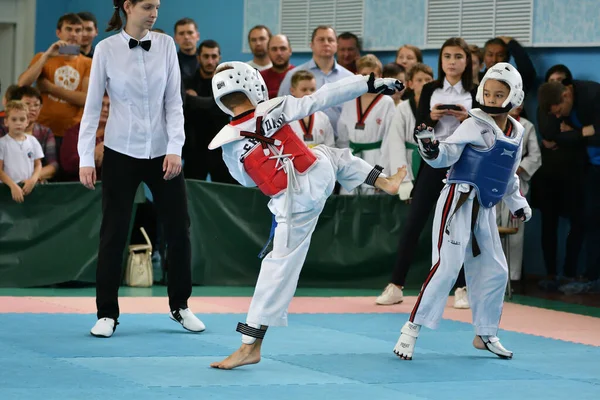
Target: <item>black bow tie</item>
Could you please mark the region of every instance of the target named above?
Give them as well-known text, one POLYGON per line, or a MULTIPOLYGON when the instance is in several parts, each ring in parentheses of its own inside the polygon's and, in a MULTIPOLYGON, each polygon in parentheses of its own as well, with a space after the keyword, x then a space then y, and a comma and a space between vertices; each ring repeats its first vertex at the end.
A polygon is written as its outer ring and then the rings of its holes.
POLYGON ((151 40, 141 41, 131 38, 129 42, 129 48, 132 49, 138 46, 138 45, 142 47, 144 50, 149 51, 151 47, 151 40))

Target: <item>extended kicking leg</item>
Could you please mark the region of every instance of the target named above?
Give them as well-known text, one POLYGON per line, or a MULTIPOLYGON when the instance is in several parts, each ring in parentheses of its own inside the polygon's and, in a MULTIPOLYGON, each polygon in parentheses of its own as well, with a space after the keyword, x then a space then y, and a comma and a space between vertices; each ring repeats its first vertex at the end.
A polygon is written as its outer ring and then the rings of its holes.
POLYGON ((380 176, 376 178, 374 185, 377 188, 391 195, 397 195, 399 191, 400 185, 406 176, 407 172, 405 165, 401 168, 398 168, 397 172, 390 176, 384 177, 380 176))

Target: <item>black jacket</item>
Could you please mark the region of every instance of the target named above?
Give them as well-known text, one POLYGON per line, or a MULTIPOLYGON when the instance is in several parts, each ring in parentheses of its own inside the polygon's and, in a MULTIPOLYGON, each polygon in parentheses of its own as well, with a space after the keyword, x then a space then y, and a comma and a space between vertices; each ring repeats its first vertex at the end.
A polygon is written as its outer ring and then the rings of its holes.
POLYGON ((572 116, 559 118, 551 114, 544 114, 538 107, 538 124, 541 137, 548 141, 556 142, 558 149, 547 149, 542 146, 542 164, 550 168, 552 174, 565 175, 573 177, 581 175, 588 158, 585 147, 587 145, 600 146, 600 83, 589 81, 573 80, 574 100, 572 111, 577 116, 575 121, 572 116), (593 125, 597 134, 587 138, 583 137, 581 128, 577 126, 577 120, 582 126, 593 125), (574 128, 569 131, 561 132, 560 126, 562 121, 574 128))
POLYGON ((184 152, 186 156, 202 157, 208 153, 208 145, 213 138, 223 127, 229 123, 229 116, 221 111, 214 100, 212 93, 211 79, 202 78, 198 70, 195 75, 189 79, 185 81, 185 88, 194 90, 198 96, 194 96, 186 93, 185 98, 184 112, 185 120, 186 142, 184 148, 184 152))
POLYGON ((600 83, 591 81, 573 80, 574 100, 571 116, 558 119, 554 115, 541 116, 542 120, 547 119, 547 133, 559 144, 568 145, 587 144, 595 146, 600 146, 600 83), (593 125, 595 130, 596 134, 587 138, 583 138, 581 128, 577 127, 577 121, 583 126, 593 125), (560 123, 563 121, 576 129, 566 132, 560 132, 560 123), (576 119, 572 118, 575 113, 576 119))
MULTIPOLYGON (((513 57, 517 68, 522 78, 525 93, 527 94, 534 86, 536 77, 536 70, 526 50, 515 40, 511 40, 507 46, 509 56, 513 57)), ((479 72, 479 81, 481 81, 484 76, 486 71, 479 72)))

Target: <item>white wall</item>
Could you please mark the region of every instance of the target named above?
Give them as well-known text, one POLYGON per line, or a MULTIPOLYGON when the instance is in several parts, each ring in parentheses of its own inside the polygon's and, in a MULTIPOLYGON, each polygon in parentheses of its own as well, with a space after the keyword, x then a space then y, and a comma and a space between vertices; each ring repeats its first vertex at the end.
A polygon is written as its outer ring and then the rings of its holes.
MULTIPOLYGON (((27 68, 34 52, 35 39, 36 7, 36 0, 0 0, 0 55, 0 79, 2 83, 2 96, 6 87, 15 82, 20 74, 27 68)), ((42 1, 51 1, 49 0, 39 0, 42 1)))

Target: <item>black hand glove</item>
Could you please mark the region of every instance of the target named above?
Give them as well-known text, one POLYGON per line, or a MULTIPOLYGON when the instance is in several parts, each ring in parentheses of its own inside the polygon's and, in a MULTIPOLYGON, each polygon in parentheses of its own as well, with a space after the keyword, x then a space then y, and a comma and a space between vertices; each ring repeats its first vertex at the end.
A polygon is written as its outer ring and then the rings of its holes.
POLYGON ((390 95, 392 95, 397 92, 404 90, 404 84, 398 80, 391 78, 375 78, 374 73, 371 73, 367 82, 368 88, 368 93, 390 95))
POLYGON ((432 136, 433 128, 428 127, 424 124, 422 124, 415 129, 413 136, 423 154, 423 156, 429 159, 434 159, 438 157, 439 151, 439 142, 436 140, 428 138, 423 138, 423 136, 432 136), (427 134, 431 131, 431 135, 427 134))
POLYGON ((516 211, 514 214, 515 217, 520 219, 525 222, 529 221, 531 219, 532 215, 532 211, 530 207, 526 206, 516 211))
POLYGON ((515 217, 516 217, 523 220, 525 216, 525 213, 523 207, 515 212, 515 217))

